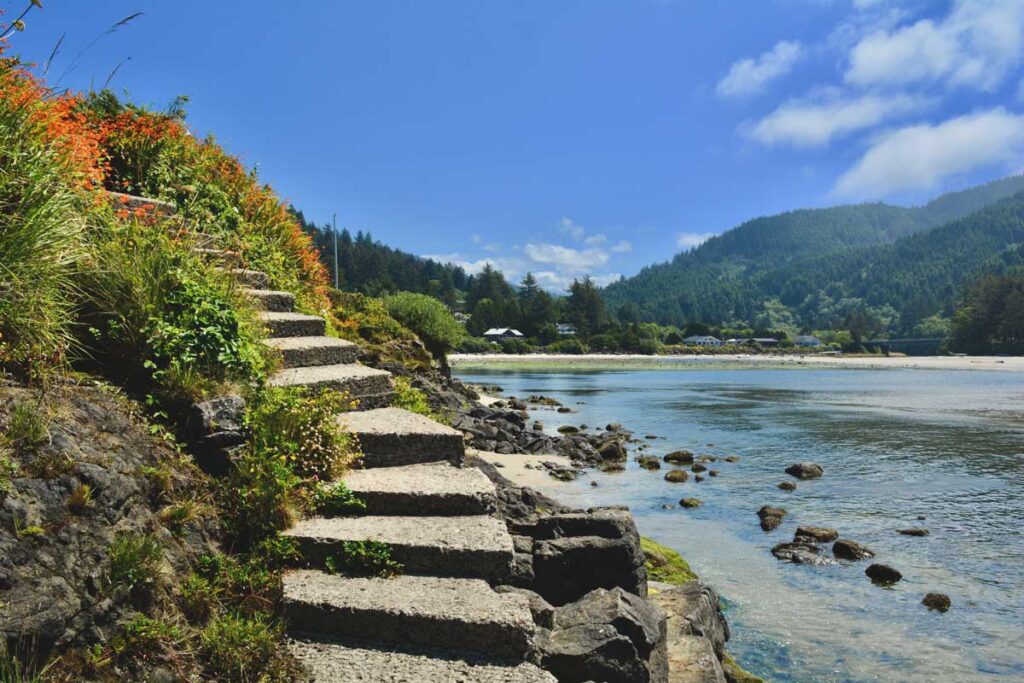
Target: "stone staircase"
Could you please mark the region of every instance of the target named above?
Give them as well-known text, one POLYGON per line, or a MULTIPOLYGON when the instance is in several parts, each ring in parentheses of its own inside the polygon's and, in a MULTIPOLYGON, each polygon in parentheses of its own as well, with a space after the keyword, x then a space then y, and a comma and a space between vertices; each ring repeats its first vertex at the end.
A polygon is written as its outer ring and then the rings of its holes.
MULTIPOLYGON (((259 308, 269 336, 263 342, 280 353, 283 367, 269 382, 275 386, 299 386, 347 392, 358 409, 339 418, 341 424, 358 438, 363 454, 363 468, 350 473, 344 481, 367 504, 364 516, 307 518, 284 533, 297 541, 311 569, 293 569, 283 577, 283 609, 288 628, 290 650, 306 672, 308 681, 319 683, 382 682, 555 683, 555 677, 526 661, 532 650, 535 626, 527 596, 492 589, 511 575, 515 547, 504 522, 494 516, 497 488, 479 469, 462 466, 465 453, 462 433, 420 415, 389 406, 394 395, 389 373, 357 364, 358 345, 327 336, 324 319, 294 312, 295 298, 291 292, 271 290, 267 274, 243 267, 236 254, 217 248, 216 237, 201 240, 195 250, 215 267, 229 271, 259 308), (344 542, 370 540, 388 543, 393 559, 405 565, 403 574, 393 578, 349 578, 323 570, 325 557, 337 553, 344 542)), ((130 208, 145 199, 129 197, 117 200, 130 208)), ((173 214, 172 206, 157 202, 157 211, 173 214)))

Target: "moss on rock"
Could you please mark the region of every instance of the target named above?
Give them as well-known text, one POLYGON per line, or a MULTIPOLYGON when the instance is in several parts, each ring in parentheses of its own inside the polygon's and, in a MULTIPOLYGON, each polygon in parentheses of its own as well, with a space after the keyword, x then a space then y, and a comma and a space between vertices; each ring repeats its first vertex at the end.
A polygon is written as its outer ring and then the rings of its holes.
POLYGON ((646 556, 645 565, 650 580, 677 585, 681 585, 687 582, 698 578, 681 555, 674 550, 645 537, 641 537, 641 547, 646 556))

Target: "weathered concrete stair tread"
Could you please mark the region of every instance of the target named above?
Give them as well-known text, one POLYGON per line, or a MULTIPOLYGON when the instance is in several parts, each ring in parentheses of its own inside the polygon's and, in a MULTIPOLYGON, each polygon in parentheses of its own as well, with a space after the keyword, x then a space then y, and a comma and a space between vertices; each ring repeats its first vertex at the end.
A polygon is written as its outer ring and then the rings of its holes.
POLYGON ((339 418, 342 425, 349 431, 358 435, 364 456, 364 467, 395 466, 446 460, 459 463, 464 455, 464 441, 461 432, 440 424, 426 417, 398 408, 381 408, 362 412, 346 413, 339 418))
POLYGON ((333 388, 349 392, 353 398, 359 398, 366 395, 391 393, 390 372, 353 364, 336 364, 334 365, 301 367, 284 369, 270 379, 270 384, 276 386, 305 386, 315 388, 333 388))
POLYGON ((264 311, 259 314, 260 320, 269 328, 271 337, 288 337, 321 336, 326 333, 326 321, 320 317, 291 312, 269 311, 264 311))
POLYGON ((281 352, 285 369, 306 366, 317 366, 354 363, 359 353, 359 346, 349 341, 327 336, 303 336, 301 337, 278 337, 264 340, 267 345, 281 352))
POLYGON ((270 311, 289 312, 293 310, 295 301, 295 296, 291 292, 274 290, 256 289, 246 289, 243 293, 256 301, 256 302, 263 310, 270 311))
POLYGON ((289 640, 288 648, 314 683, 434 683, 443 681, 473 683, 556 683, 556 679, 550 674, 527 662, 507 663, 483 657, 440 650, 383 648, 355 641, 340 642, 310 638, 289 640))
POLYGON ((471 516, 365 516, 309 519, 301 521, 283 533, 297 540, 306 560, 322 562, 327 556, 339 553, 343 542, 369 540, 383 542, 390 546, 392 557, 403 565, 406 573, 502 579, 510 573, 514 550, 512 540, 503 521, 486 515, 471 516))
POLYGON ((232 268, 227 271, 240 282, 248 287, 255 289, 267 289, 269 286, 269 278, 267 274, 261 271, 238 268, 232 268))
POLYGON ((463 515, 486 514, 496 507, 496 490, 494 484, 476 467, 458 468, 446 462, 390 467, 382 467, 350 471, 345 478, 345 484, 367 504, 367 513, 375 515, 463 515))
POLYGON ((404 575, 389 579, 345 578, 312 570, 296 570, 285 574, 283 581, 283 601, 285 616, 292 632, 321 633, 337 637, 357 637, 365 640, 409 646, 433 647, 522 659, 529 650, 534 627, 527 597, 513 593, 497 593, 481 579, 445 578, 404 575))

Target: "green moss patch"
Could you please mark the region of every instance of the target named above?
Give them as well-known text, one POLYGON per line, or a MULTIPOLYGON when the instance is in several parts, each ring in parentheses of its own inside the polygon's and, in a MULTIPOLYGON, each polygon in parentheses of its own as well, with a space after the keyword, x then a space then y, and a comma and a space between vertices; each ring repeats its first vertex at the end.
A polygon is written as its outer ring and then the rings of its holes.
POLYGON ((645 537, 641 537, 641 547, 645 554, 645 566, 650 580, 677 585, 681 585, 698 578, 683 557, 674 550, 645 537))

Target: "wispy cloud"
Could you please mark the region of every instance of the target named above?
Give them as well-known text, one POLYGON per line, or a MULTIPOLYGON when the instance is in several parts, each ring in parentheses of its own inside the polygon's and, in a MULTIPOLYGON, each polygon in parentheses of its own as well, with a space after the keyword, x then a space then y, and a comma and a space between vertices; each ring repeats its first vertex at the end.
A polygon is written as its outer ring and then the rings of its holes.
POLYGON ((893 118, 921 111, 932 103, 928 98, 908 95, 867 95, 853 98, 838 96, 834 91, 822 101, 795 100, 784 104, 754 124, 745 126, 744 131, 751 138, 765 145, 787 144, 800 147, 812 147, 826 145, 836 138, 869 128, 893 118))
POLYGON ((990 110, 953 118, 936 125, 923 124, 904 127, 876 139, 857 163, 839 178, 833 191, 835 197, 876 198, 903 191, 934 188, 948 177, 982 168, 996 166, 1012 167, 1020 164, 1024 156, 1024 115, 1012 114, 1001 107, 990 110))
POLYGON ((676 246, 684 250, 689 250, 695 248, 715 235, 714 233, 705 233, 681 232, 676 234, 676 246))
POLYGON ((754 58, 747 58, 733 64, 727 74, 717 84, 716 91, 719 96, 727 98, 745 97, 763 92, 770 82, 789 73, 803 54, 804 50, 800 43, 795 41, 780 41, 770 50, 754 58))

